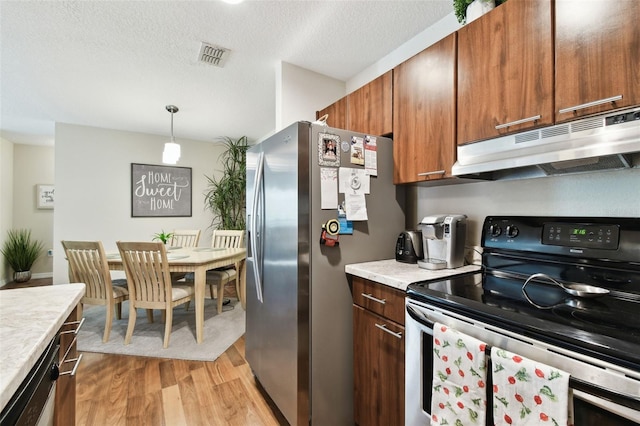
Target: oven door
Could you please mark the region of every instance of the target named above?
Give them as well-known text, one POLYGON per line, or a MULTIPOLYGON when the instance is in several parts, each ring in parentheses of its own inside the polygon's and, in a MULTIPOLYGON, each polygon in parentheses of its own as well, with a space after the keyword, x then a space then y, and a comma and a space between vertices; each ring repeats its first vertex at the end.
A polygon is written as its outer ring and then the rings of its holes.
MULTIPOLYGON (((591 369, 602 370, 578 360, 559 355, 559 348, 549 347, 524 336, 515 336, 510 332, 472 320, 444 310, 407 298, 405 323, 406 333, 405 362, 405 418, 408 425, 430 425, 430 420, 433 367, 433 323, 439 322, 483 341, 490 345, 495 345, 533 359, 538 359, 572 374, 570 385, 573 394, 574 424, 582 426, 628 426, 640 424, 640 381, 617 376, 613 378, 620 386, 615 387, 615 392, 599 385, 598 381, 589 382, 575 377, 573 372, 579 371, 589 373, 591 369)), ((492 424, 491 404, 487 405, 487 426, 492 424)), ((604 382, 612 378, 600 376, 604 382)), ((491 394, 487 394, 487 400, 491 401, 491 394)), ((490 384, 486 390, 492 390, 490 384)))
POLYGON ((0 415, 0 426, 53 426, 53 419, 56 382, 59 374, 57 362, 59 347, 55 338, 50 343, 35 365, 5 407, 0 415))

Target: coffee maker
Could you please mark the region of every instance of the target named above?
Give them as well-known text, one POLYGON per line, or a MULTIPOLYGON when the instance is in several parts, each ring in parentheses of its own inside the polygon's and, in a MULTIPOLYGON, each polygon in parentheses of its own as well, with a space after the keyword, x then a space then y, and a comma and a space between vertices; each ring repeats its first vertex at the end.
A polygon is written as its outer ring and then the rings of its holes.
POLYGON ((424 259, 417 262, 420 268, 432 270, 457 268, 464 266, 464 254, 466 238, 466 215, 436 215, 424 217, 419 224, 423 239, 423 253, 424 259))

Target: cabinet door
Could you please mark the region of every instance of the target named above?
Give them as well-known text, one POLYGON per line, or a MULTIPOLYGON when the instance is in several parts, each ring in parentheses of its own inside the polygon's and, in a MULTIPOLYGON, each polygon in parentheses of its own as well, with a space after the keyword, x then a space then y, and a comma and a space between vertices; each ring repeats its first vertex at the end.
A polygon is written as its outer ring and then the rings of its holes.
POLYGON ((460 29, 458 43, 458 144, 497 137, 505 134, 553 123, 553 50, 551 0, 509 0, 487 14, 460 29))
POLYGON ((326 122, 328 126, 340 129, 346 129, 347 102, 346 97, 344 97, 332 104, 316 113, 316 119, 320 118, 326 114, 329 114, 326 122))
POLYGON ((392 93, 392 71, 389 71, 362 87, 351 93, 347 97, 347 129, 358 132, 374 135, 386 135, 393 132, 392 93))
POLYGON ((555 39, 556 83, 555 100, 557 121, 564 121, 603 111, 640 104, 640 1, 628 1, 612 3, 607 0, 584 1, 556 0, 556 26, 555 39))
POLYGON ((356 305, 353 305, 354 319, 354 420, 357 425, 366 426, 385 425, 383 426, 404 425, 404 343, 404 327, 368 311, 356 305), (388 331, 380 328, 385 327, 388 331))
POLYGON ((394 105, 393 109, 394 135, 394 184, 409 183, 451 177, 451 168, 455 160, 455 105, 456 40, 457 34, 453 33, 398 66, 394 70, 394 105))

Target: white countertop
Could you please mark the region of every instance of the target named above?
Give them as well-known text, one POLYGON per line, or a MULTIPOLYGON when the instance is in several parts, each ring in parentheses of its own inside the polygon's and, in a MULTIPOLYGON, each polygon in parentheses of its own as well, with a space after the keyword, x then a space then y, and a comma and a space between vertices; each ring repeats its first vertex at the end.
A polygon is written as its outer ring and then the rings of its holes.
POLYGON ((436 280, 455 275, 477 271, 481 269, 480 265, 468 265, 454 269, 428 270, 420 268, 416 264, 412 264, 399 262, 394 259, 375 261, 362 263, 345 265, 345 272, 349 274, 390 286, 405 291, 408 285, 412 283, 431 280, 436 280))
POLYGON ((18 289, 0 290, 0 410, 4 408, 52 339, 56 336, 61 326, 71 313, 84 294, 85 290, 85 285, 81 283, 71 284, 40 286, 18 289))

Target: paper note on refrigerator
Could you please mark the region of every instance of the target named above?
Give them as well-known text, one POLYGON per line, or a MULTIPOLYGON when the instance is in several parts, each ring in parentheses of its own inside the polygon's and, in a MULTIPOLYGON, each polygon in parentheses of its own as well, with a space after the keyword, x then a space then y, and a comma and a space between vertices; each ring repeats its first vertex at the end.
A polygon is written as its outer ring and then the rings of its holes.
POLYGON ((355 168, 341 167, 339 170, 339 193, 362 194, 370 194, 370 177, 365 172, 365 170, 355 168))
POLYGON ((367 135, 364 141, 365 163, 365 174, 372 176, 377 176, 377 144, 376 137, 367 135))
POLYGON ((345 193, 345 201, 346 219, 350 221, 364 221, 368 220, 365 195, 363 194, 359 194, 345 193))
POLYGON ((334 168, 322 167, 320 168, 321 180, 321 209, 336 209, 338 205, 338 169, 334 168))

